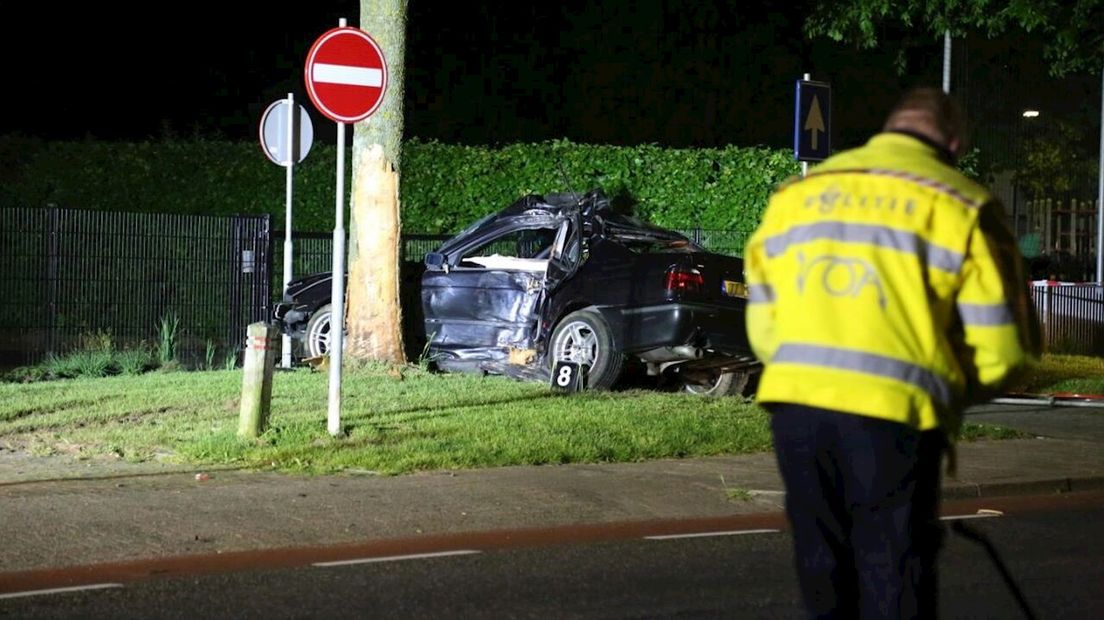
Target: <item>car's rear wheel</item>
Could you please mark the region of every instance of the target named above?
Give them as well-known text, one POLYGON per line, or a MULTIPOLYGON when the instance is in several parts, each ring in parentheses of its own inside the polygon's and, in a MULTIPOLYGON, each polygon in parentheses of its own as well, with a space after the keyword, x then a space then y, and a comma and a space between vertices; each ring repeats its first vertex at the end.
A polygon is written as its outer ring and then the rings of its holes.
POLYGON ((314 312, 309 320, 305 331, 304 342, 307 357, 311 358, 324 356, 328 354, 330 349, 331 327, 331 306, 327 303, 314 312))
POLYGON ((687 381, 683 383, 683 390, 688 393, 704 396, 719 396, 742 395, 747 388, 751 377, 750 373, 737 371, 738 372, 721 372, 715 373, 708 379, 698 382, 687 381))
POLYGON ((607 389, 613 386, 620 376, 624 365, 624 355, 618 349, 608 325, 597 310, 583 309, 569 314, 558 323, 552 334, 549 359, 552 366, 558 361, 566 361, 589 365, 587 387, 591 389, 607 389))

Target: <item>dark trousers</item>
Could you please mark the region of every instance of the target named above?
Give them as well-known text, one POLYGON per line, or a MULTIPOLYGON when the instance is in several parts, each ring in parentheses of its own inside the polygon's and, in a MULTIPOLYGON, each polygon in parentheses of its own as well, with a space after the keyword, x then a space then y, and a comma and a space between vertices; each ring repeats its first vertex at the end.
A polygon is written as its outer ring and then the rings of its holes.
POLYGON ((936 556, 943 540, 938 518, 941 460, 947 443, 941 431, 920 432, 906 425, 852 414, 788 404, 769 404, 776 456, 786 490, 786 511, 792 530, 797 573, 803 600, 811 618, 935 618, 937 613, 936 556))

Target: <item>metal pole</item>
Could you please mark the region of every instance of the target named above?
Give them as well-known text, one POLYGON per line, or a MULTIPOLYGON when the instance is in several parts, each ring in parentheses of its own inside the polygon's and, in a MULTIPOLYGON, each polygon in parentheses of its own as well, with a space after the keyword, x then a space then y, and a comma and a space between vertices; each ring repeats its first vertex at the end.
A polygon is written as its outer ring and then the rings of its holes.
MULTIPOLYGON (((297 154, 294 150, 294 130, 297 120, 296 109, 292 92, 287 95, 286 134, 285 150, 287 157, 286 161, 285 232, 283 251, 283 286, 282 293, 286 295, 292 276, 292 206, 293 168, 297 154)), ((289 335, 283 334, 281 342, 281 367, 286 368, 291 368, 291 340, 289 335)))
POLYGON ((1101 124, 1100 153, 1098 161, 1098 182, 1097 215, 1096 256, 1096 282, 1104 287, 1104 70, 1102 70, 1101 124))
MULTIPOLYGON (((345 123, 339 122, 337 126, 337 166, 335 210, 335 225, 333 236, 330 333, 329 365, 329 392, 327 426, 330 436, 340 435, 340 411, 344 322, 345 246, 344 215, 345 123)), ((345 17, 339 20, 339 27, 346 27, 345 17)))
MULTIPOLYGON (((808 161, 801 161, 801 173, 803 178, 807 176, 808 170, 808 161)), ((811 80, 811 73, 803 73, 803 80, 807 82, 811 80)))
POLYGON ((337 141, 338 145, 337 160, 338 164, 336 210, 336 221, 333 233, 333 243, 329 353, 329 379, 328 430, 333 437, 340 433, 340 410, 344 321, 344 284, 345 254, 344 205, 344 157, 345 123, 337 123, 337 141))
POLYGON ((951 55, 952 49, 950 31, 945 31, 944 36, 943 80, 943 91, 946 93, 950 93, 951 83, 951 55))

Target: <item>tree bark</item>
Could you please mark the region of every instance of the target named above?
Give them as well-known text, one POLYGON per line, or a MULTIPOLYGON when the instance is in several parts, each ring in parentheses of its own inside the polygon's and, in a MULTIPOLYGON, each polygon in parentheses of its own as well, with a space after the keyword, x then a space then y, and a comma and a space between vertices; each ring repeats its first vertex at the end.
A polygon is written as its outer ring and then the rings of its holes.
POLYGON ((346 351, 353 358, 405 364, 399 290, 400 277, 401 199, 399 190, 403 112, 405 34, 407 14, 407 0, 360 0, 361 28, 380 45, 387 67, 387 86, 380 107, 368 118, 354 126, 352 164, 352 197, 350 211, 349 271, 346 300, 346 351))

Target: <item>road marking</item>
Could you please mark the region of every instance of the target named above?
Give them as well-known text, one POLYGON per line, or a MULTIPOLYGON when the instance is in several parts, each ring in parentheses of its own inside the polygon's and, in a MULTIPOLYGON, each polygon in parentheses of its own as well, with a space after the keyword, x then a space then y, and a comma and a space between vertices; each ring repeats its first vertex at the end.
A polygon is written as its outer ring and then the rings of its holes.
POLYGON ((649 540, 662 540, 686 538, 709 537, 754 534, 779 533, 781 530, 773 529, 753 529, 749 530, 744 530, 722 531, 684 534, 644 536, 643 538, 649 540))
POLYGON ((452 556, 475 554, 482 553, 478 550, 457 550, 453 551, 391 556, 324 562, 317 562, 312 564, 312 566, 319 567, 328 567, 372 563, 396 561, 452 556))
POLYGON ((1000 517, 1002 514, 984 513, 977 513, 979 514, 956 515, 944 516, 939 519, 945 521, 958 520, 979 519, 1000 517))
POLYGON ((376 68, 320 63, 315 63, 312 68, 312 76, 314 81, 320 83, 328 83, 357 86, 374 87, 381 87, 383 83, 383 71, 376 68))
POLYGON ((0 599, 6 599, 63 593, 90 590, 94 590, 123 587, 122 583, 102 583, 83 586, 66 587, 35 590, 19 592, 0 594, 0 599))

